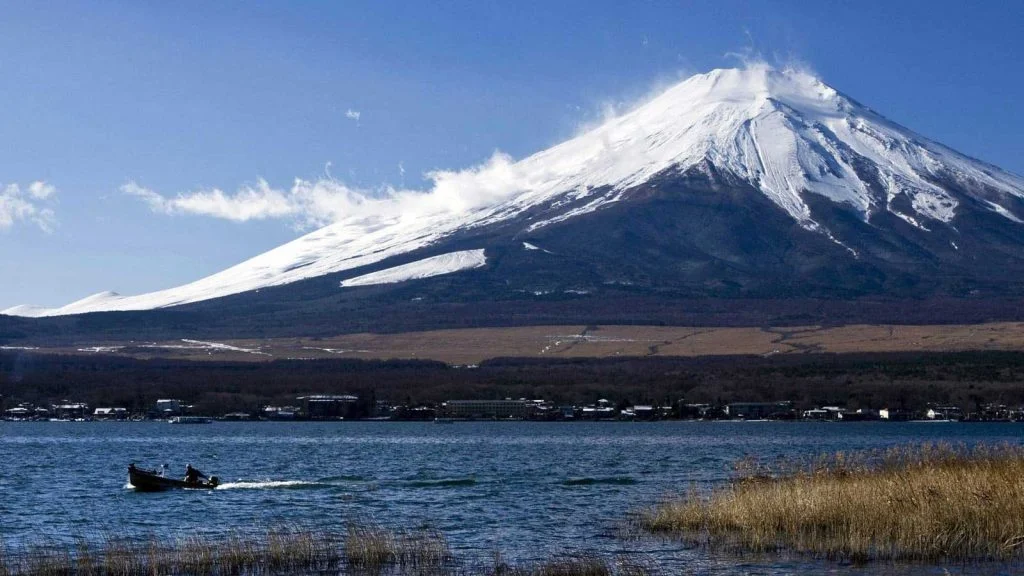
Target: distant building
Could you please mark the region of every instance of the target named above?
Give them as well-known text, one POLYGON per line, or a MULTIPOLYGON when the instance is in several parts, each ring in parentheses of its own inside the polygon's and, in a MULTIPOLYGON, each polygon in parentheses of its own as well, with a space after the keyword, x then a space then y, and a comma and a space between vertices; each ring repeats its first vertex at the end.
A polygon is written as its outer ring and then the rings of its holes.
POLYGON ((951 406, 935 406, 927 410, 926 415, 927 418, 933 420, 959 420, 963 419, 963 412, 959 407, 951 406))
POLYGON ((621 417, 625 419, 648 421, 657 419, 659 412, 653 405, 636 405, 625 409, 621 412, 621 417))
POLYGON ((56 418, 65 419, 77 419, 84 418, 89 415, 88 405, 84 403, 77 403, 65 401, 63 403, 51 406, 52 413, 56 418))
POLYGON ((246 421, 252 419, 252 415, 248 413, 244 412, 231 412, 223 416, 223 419, 229 421, 246 421))
POLYGON ((793 403, 789 401, 781 402, 740 402, 727 404, 725 408, 725 413, 729 418, 752 419, 789 418, 794 415, 793 403))
POLYGON ((183 404, 181 400, 175 399, 158 399, 155 408, 156 413, 160 416, 170 416, 181 415, 183 411, 183 404))
POLYGON ((421 421, 434 420, 438 414, 437 410, 431 406, 416 406, 412 407, 404 406, 397 406, 392 409, 390 416, 391 420, 421 421))
POLYGON ((386 400, 377 400, 374 406, 374 410, 372 416, 379 418, 388 418, 392 416, 395 410, 395 408, 391 402, 386 400))
POLYGON ((296 419, 300 411, 299 407, 289 406, 267 406, 263 408, 262 413, 263 418, 273 420, 292 420, 296 419))
POLYGON ((29 408, 23 406, 19 406, 6 410, 4 413, 6 417, 19 420, 31 417, 33 415, 33 411, 29 408))
POLYGON ((720 419, 724 414, 721 408, 707 403, 687 403, 681 400, 678 406, 678 414, 680 418, 687 419, 720 419))
POLYGON ((584 406, 579 412, 579 418, 583 420, 609 420, 619 417, 619 412, 608 399, 599 399, 596 404, 584 406))
POLYGON ((101 420, 122 420, 128 418, 128 412, 126 408, 120 407, 106 407, 102 408, 96 408, 93 412, 93 418, 101 420))
POLYGON ((350 418, 357 416, 356 412, 358 397, 350 395, 309 395, 298 397, 302 413, 308 418, 316 420, 339 419, 350 418))
POLYGON ((856 411, 842 411, 838 413, 838 419, 845 422, 874 421, 880 419, 880 412, 875 410, 867 409, 859 409, 856 411))
POLYGON ((834 406, 826 406, 823 407, 806 410, 802 413, 802 418, 809 420, 832 421, 840 420, 840 416, 846 409, 834 406))
POLYGON ((451 400, 445 403, 445 415, 451 418, 480 419, 524 419, 532 415, 535 408, 535 403, 522 399, 518 400, 507 399, 503 400, 451 400))
POLYGON ((888 408, 879 410, 879 415, 880 419, 890 421, 908 421, 913 419, 914 415, 911 411, 895 409, 889 409, 888 408))

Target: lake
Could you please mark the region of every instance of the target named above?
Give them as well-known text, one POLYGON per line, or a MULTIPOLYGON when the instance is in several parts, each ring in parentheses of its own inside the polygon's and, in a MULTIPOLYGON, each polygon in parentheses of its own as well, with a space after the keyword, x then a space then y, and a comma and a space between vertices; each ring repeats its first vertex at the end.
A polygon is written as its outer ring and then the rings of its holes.
MULTIPOLYGON (((924 442, 1023 442, 1024 424, 704 422, 606 423, 460 422, 454 424, 370 422, 306 423, 218 423, 191 426, 160 423, 0 423, 0 537, 10 548, 39 540, 60 541, 111 534, 178 536, 190 533, 262 531, 283 524, 342 531, 348 522, 374 523, 401 528, 434 527, 445 533, 459 556, 491 558, 497 550, 507 559, 525 562, 568 551, 635 555, 656 560, 669 571, 684 566, 702 573, 787 574, 807 567, 805 561, 770 558, 732 558, 663 539, 621 539, 616 533, 629 513, 691 486, 726 481, 736 460, 748 455, 768 460, 924 442), (188 462, 225 483, 218 490, 136 493, 125 484, 128 462, 151 468, 166 462, 177 476, 188 462)), ((944 573, 939 569, 886 567, 892 573, 944 573)))

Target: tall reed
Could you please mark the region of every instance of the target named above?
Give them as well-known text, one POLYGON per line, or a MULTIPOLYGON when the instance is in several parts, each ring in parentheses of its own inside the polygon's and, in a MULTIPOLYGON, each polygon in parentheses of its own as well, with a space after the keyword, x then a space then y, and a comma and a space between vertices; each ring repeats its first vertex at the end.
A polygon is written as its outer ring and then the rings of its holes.
POLYGON ((366 568, 394 565, 418 567, 438 567, 450 563, 453 558, 446 538, 440 533, 435 531, 397 532, 375 525, 350 525, 344 542, 345 559, 349 564, 366 568))
POLYGON ((640 517, 641 526, 651 531, 676 533, 707 542, 757 552, 785 549, 825 557, 855 560, 968 561, 1024 559, 1024 447, 1007 445, 974 447, 926 444, 877 452, 838 453, 807 462, 786 462, 773 468, 746 461, 734 482, 705 494, 695 489, 680 497, 663 503, 640 517))

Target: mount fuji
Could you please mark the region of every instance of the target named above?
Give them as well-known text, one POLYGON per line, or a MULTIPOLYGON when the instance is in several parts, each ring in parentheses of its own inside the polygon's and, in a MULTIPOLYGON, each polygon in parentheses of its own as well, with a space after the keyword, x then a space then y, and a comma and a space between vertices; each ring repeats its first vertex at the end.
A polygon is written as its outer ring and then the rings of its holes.
POLYGON ((432 190, 395 193, 385 198, 353 197, 354 212, 332 224, 216 274, 184 286, 132 297, 105 291, 57 309, 18 305, 2 314, 37 317, 112 311, 148 311, 172 322, 235 318, 232 333, 264 333, 268 326, 300 325, 315 318, 326 329, 414 328, 610 318, 633 322, 619 302, 658 302, 657 310, 672 309, 677 301, 700 307, 701 299, 740 301, 851 301, 882 298, 897 302, 927 299, 1016 298, 1024 293, 1024 178, 955 151, 896 124, 803 71, 755 65, 742 69, 716 70, 687 79, 631 111, 556 146, 515 162, 502 154, 475 170, 435 173, 432 190), (515 320, 501 311, 515 309, 515 320))

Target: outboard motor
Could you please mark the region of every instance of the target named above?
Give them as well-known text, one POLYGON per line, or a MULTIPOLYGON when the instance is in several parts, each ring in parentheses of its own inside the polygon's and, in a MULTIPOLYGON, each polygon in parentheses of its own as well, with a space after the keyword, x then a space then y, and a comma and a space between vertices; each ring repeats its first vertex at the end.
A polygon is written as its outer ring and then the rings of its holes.
POLYGON ((219 478, 216 476, 211 476, 209 480, 209 484, 214 487, 218 486, 219 484, 219 478))

